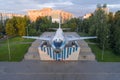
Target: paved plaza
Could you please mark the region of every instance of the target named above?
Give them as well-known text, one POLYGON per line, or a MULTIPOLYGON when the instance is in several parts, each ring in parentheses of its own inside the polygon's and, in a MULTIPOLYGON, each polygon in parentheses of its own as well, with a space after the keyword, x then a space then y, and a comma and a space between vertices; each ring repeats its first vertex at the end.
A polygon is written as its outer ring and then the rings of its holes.
POLYGON ((120 80, 120 63, 100 63, 93 61, 84 61, 68 62, 43 62, 35 60, 33 61, 16 62, 0 62, 0 80, 120 80))

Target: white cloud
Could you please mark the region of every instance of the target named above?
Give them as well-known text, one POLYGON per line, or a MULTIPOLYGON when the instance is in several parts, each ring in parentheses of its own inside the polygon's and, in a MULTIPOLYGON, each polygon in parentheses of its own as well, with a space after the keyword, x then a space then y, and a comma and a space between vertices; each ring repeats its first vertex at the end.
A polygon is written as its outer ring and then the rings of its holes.
POLYGON ((65 1, 67 2, 58 2, 60 3, 56 2, 53 2, 41 4, 38 4, 38 7, 42 8, 45 7, 50 7, 51 8, 61 6, 69 6, 73 5, 73 3, 69 1, 65 1))
POLYGON ((67 2, 56 3, 56 6, 58 4, 59 5, 63 5, 68 6, 75 5, 71 2, 69 1, 65 1, 67 2))
POLYGON ((42 4, 38 4, 37 6, 41 8, 46 7, 50 7, 51 8, 55 7, 55 4, 53 3, 46 3, 42 4))
POLYGON ((119 8, 120 10, 120 4, 108 4, 107 6, 110 8, 119 8))

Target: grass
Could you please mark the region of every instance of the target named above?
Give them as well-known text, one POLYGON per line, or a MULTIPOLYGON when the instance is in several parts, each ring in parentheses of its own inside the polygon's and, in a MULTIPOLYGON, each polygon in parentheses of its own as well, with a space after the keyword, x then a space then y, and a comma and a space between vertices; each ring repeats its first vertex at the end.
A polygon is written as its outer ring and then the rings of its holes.
POLYGON ((81 32, 77 33, 81 36, 90 36, 88 34, 81 32))
POLYGON ((0 42, 0 61, 20 61, 24 58, 24 54, 26 53, 28 49, 31 44, 31 42, 35 41, 31 39, 24 39, 20 37, 16 37, 14 38, 10 38, 9 40, 10 50, 11 60, 9 60, 8 44, 7 40, 1 41, 0 42))
MULTIPOLYGON (((88 44, 92 51, 95 55, 96 56, 96 60, 99 62, 120 62, 120 55, 116 55, 111 48, 111 51, 110 49, 108 50, 104 50, 103 61, 102 58, 102 49, 100 49, 98 45, 96 44, 98 43, 94 44, 90 44, 88 43, 93 43, 94 40, 85 40, 88 44)), ((88 34, 82 33, 77 33, 81 36, 90 36, 88 34)))
POLYGON ((97 61, 102 62, 120 62, 120 55, 115 55, 113 51, 111 50, 104 50, 104 54, 103 59, 102 61, 102 49, 99 48, 97 44, 89 44, 89 47, 93 50, 91 51, 95 54, 97 61))

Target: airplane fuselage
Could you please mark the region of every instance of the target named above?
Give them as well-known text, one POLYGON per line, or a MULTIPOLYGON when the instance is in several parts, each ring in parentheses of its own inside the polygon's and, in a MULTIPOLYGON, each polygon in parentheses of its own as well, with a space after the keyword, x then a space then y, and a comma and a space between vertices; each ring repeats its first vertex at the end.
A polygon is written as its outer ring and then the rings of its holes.
POLYGON ((52 44, 51 44, 53 49, 56 53, 60 53, 65 46, 66 41, 64 35, 63 30, 60 28, 58 28, 52 40, 52 44))

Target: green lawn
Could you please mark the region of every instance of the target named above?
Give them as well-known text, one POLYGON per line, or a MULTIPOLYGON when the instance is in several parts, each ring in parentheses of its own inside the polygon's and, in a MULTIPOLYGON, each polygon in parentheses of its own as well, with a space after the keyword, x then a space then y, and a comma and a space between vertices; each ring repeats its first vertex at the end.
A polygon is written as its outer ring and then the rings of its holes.
MULTIPOLYGON (((102 58, 102 49, 99 48, 97 44, 89 44, 90 43, 95 43, 93 41, 95 40, 85 40, 88 44, 89 46, 92 50, 92 51, 95 55, 96 56, 96 60, 100 62, 120 62, 120 55, 115 55, 115 53, 111 50, 113 49, 109 50, 104 50, 103 61, 102 58), (93 42, 91 42, 91 41, 92 41, 93 42)), ((90 36, 88 34, 82 33, 77 33, 81 36, 90 36)))
POLYGON ((89 44, 90 48, 91 48, 93 53, 95 54, 96 58, 97 61, 102 62, 120 62, 120 55, 115 55, 112 50, 106 50, 104 51, 103 60, 102 59, 102 50, 97 46, 99 45, 93 44, 89 44))
POLYGON ((11 60, 9 60, 8 44, 6 43, 8 43, 7 40, 1 41, 0 42, 0 61, 21 61, 23 59, 24 55, 27 51, 29 47, 31 44, 31 42, 35 41, 31 39, 24 39, 20 37, 14 37, 16 38, 11 38, 9 39, 10 49, 11 60))

